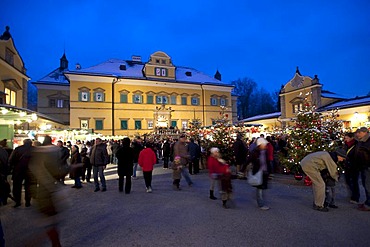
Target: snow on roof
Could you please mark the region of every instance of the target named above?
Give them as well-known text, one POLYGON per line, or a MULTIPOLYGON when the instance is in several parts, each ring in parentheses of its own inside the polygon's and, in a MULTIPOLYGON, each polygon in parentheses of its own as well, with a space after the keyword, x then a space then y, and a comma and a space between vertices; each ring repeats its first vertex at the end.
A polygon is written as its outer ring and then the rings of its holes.
MULTIPOLYGON (((143 69, 146 63, 127 60, 114 59, 110 59, 105 62, 94 66, 82 69, 76 70, 71 70, 67 72, 70 74, 74 74, 97 75, 128 78, 145 79, 150 79, 157 80, 157 78, 148 78, 144 76, 143 69)), ((186 67, 177 66, 175 72, 176 73, 175 82, 197 83, 217 85, 228 86, 232 86, 232 85, 218 80, 195 69, 186 67)))
POLYGON ((110 59, 106 61, 97 65, 86 68, 75 70, 71 70, 67 73, 76 74, 99 75, 111 76, 116 77, 127 77, 136 78, 141 79, 139 78, 144 78, 142 72, 144 64, 141 62, 127 61, 119 59, 110 59))
POLYGON ((273 113, 258 115, 251 117, 241 120, 243 122, 247 122, 259 120, 269 119, 273 118, 277 118, 281 116, 281 112, 275 112, 273 113))
POLYGON ((178 66, 180 67, 176 67, 176 81, 187 82, 194 82, 207 84, 226 85, 231 86, 231 84, 227 84, 218 80, 195 69, 187 67, 182 67, 178 66))
POLYGON ((339 109, 355 107, 366 105, 370 105, 370 96, 366 96, 364 97, 359 97, 351 99, 339 101, 334 103, 320 108, 319 111, 323 111, 335 109, 339 108, 339 109))
POLYGON ((327 98, 343 99, 349 98, 342 95, 337 94, 326 90, 322 90, 321 95, 322 97, 327 98))
POLYGON ((62 84, 69 85, 69 82, 63 73, 69 70, 60 70, 59 68, 54 70, 44 77, 40 79, 35 82, 32 83, 35 84, 62 84))

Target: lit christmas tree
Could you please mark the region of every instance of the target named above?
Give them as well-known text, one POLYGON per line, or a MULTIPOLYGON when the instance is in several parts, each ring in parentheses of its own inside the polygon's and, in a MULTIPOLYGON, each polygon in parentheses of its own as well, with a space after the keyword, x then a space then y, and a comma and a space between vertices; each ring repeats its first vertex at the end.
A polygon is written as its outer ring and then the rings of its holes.
POLYGON ((197 118, 194 118, 193 120, 189 122, 189 128, 188 135, 195 140, 198 141, 203 137, 203 133, 201 128, 202 124, 201 120, 197 118))
POLYGON ((326 115, 316 111, 316 107, 312 105, 306 100, 304 102, 303 108, 298 112, 294 121, 295 124, 286 130, 288 137, 288 157, 281 157, 281 161, 292 173, 302 173, 299 163, 304 157, 310 153, 320 151, 332 151, 337 147, 342 134, 342 122, 336 119, 338 116, 337 111, 333 111, 326 115))
POLYGON ((233 164, 233 151, 232 146, 235 140, 232 136, 234 134, 232 125, 227 113, 226 112, 227 108, 225 106, 221 106, 220 115, 217 119, 213 119, 215 124, 212 128, 211 133, 212 138, 206 140, 207 149, 209 150, 211 147, 215 147, 219 148, 223 159, 227 161, 230 165, 233 164))

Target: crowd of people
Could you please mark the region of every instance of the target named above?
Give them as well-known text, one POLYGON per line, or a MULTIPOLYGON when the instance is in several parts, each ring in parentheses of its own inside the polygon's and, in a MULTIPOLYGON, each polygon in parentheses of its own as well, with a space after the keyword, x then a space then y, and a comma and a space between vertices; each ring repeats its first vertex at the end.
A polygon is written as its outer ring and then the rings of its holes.
MULTIPOLYGON (((66 176, 74 180, 73 189, 83 189, 83 183, 94 183, 94 192, 107 192, 107 185, 104 172, 108 164, 117 165, 118 183, 118 191, 130 194, 131 190, 132 179, 137 179, 138 167, 141 167, 145 185, 145 190, 148 194, 153 192, 152 183, 154 165, 163 159, 163 169, 172 169, 173 190, 181 190, 181 179, 184 178, 187 185, 192 187, 193 183, 191 175, 199 174, 201 169, 208 169, 210 184, 209 196, 210 200, 216 200, 216 190, 221 194, 222 207, 229 208, 232 203, 232 171, 230 162, 223 159, 222 154, 217 147, 206 148, 198 141, 181 134, 178 139, 165 139, 158 141, 144 139, 138 136, 132 140, 125 138, 121 140, 103 140, 99 138, 87 142, 80 141, 63 143, 60 139, 53 146, 51 136, 45 136, 43 143, 25 138, 22 145, 13 150, 6 147, 6 142, 0 142, 0 161, 1 183, 0 204, 7 204, 9 197, 14 201, 14 208, 20 207, 22 203, 22 185, 24 189, 24 197, 25 207, 31 207, 31 200, 35 200, 38 211, 50 219, 45 229, 54 246, 60 246, 55 217, 60 209, 55 203, 59 200, 54 192, 64 185, 66 176), (8 180, 7 175, 11 175, 12 185, 10 190, 8 180)), ((343 146, 332 152, 321 151, 307 155, 300 163, 303 171, 311 179, 314 198, 313 205, 314 210, 326 212, 331 208, 338 208, 335 204, 335 186, 339 176, 337 166, 337 162, 344 162, 345 179, 350 196, 349 202, 359 204, 359 210, 370 211, 370 141, 369 130, 365 127, 361 127, 354 133, 345 133, 343 146), (365 202, 360 205, 360 193, 359 180, 360 176, 365 192, 365 202)), ((261 183, 255 185, 257 204, 261 210, 268 210, 264 197, 263 191, 268 188, 268 182, 272 178, 271 174, 277 171, 276 152, 286 152, 286 143, 284 139, 277 140, 272 136, 253 138, 249 142, 239 133, 232 147, 234 155, 233 159, 237 176, 241 179, 246 179, 248 171, 252 174, 261 173, 261 183)))

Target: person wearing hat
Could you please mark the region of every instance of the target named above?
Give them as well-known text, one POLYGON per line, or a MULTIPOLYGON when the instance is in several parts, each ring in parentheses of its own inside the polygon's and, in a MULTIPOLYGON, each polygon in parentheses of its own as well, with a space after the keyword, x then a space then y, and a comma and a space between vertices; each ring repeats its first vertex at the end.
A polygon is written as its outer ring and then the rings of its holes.
POLYGON ((356 130, 356 137, 358 141, 355 148, 355 162, 356 166, 360 168, 361 175, 363 186, 365 187, 366 201, 362 204, 359 205, 359 209, 363 211, 370 211, 370 140, 369 129, 365 127, 362 127, 356 130))
POLYGON ((355 159, 355 149, 357 142, 355 138, 355 133, 351 132, 347 132, 344 136, 344 143, 343 147, 346 151, 347 155, 347 157, 344 164, 344 174, 350 198, 350 203, 354 204, 358 204, 359 202, 360 195, 359 180, 360 169, 356 166, 355 159))
POLYGON ((321 175, 321 170, 327 169, 330 176, 332 178, 336 181, 338 181, 338 176, 337 166, 336 162, 340 162, 346 160, 346 154, 345 149, 339 148, 334 152, 320 151, 309 154, 302 159, 300 163, 302 169, 307 176, 311 179, 314 198, 314 202, 313 209, 324 212, 328 211, 328 207, 324 207, 325 197, 325 190, 326 188, 325 183, 321 175))
POLYGON ((263 190, 267 189, 268 180, 269 174, 268 163, 267 150, 267 146, 268 142, 265 138, 261 137, 259 137, 256 141, 256 148, 253 149, 248 157, 246 161, 246 165, 252 163, 252 174, 256 174, 258 171, 262 170, 263 174, 262 176, 262 180, 263 180, 261 185, 255 186, 256 188, 256 195, 258 207, 262 210, 267 210, 271 209, 267 206, 265 204, 263 196, 263 190))

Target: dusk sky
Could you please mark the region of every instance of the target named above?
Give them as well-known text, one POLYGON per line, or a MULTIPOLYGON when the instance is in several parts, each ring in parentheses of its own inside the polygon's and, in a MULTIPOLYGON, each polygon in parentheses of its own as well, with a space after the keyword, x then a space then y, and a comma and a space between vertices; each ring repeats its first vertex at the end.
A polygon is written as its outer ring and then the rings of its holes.
POLYGON ((370 92, 370 0, 364 0, 290 0, 232 0, 228 1, 208 0, 146 0, 127 1, 121 0, 66 0, 62 1, 42 0, 27 1, 21 0, 0 0, 0 34, 4 31, 6 25, 10 26, 10 32, 27 69, 27 73, 34 82, 59 67, 59 61, 65 49, 70 69, 74 69, 76 63, 80 63, 83 68, 89 67, 113 58, 128 60, 134 55, 140 55, 143 61, 147 62, 151 54, 157 51, 163 51, 171 57, 174 65, 191 67, 213 76, 218 68, 222 76, 222 81, 227 82, 246 77, 253 79, 258 85, 271 92, 278 90, 292 78, 298 65, 302 75, 313 77, 317 74, 324 89, 349 97, 364 96, 370 92))

